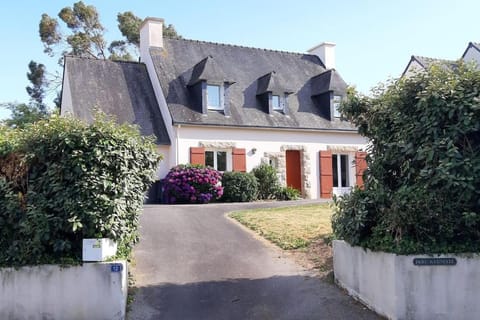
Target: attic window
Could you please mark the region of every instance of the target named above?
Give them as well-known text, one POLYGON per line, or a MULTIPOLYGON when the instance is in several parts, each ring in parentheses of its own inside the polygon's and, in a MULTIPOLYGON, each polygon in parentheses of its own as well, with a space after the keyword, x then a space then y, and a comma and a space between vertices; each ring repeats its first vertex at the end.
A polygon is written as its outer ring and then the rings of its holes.
POLYGON ((281 111, 283 110, 282 105, 281 107, 280 96, 278 95, 272 95, 272 106, 273 110, 281 111))
POLYGON ((221 93, 221 87, 218 85, 214 85, 208 84, 207 87, 207 105, 209 110, 222 110, 224 109, 221 103, 220 95, 221 93))
POLYGON ((342 97, 338 95, 334 95, 333 100, 333 114, 335 118, 340 118, 341 116, 341 114, 339 110, 340 105, 342 97))

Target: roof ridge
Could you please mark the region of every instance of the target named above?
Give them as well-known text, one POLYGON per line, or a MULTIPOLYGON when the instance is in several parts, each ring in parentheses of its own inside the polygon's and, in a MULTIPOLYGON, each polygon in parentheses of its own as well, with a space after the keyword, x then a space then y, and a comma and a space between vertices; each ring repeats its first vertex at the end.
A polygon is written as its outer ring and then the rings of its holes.
POLYGON ((416 58, 427 59, 441 61, 450 62, 454 62, 457 60, 452 60, 439 58, 435 58, 419 55, 411 55, 416 58))
POLYGON ((105 62, 125 63, 135 64, 139 64, 144 65, 144 63, 142 62, 137 61, 119 60, 102 59, 89 57, 85 57, 68 54, 63 56, 66 58, 72 58, 86 60, 98 61, 105 62))
POLYGON ((293 51, 278 50, 263 48, 259 48, 255 47, 238 45, 225 43, 215 42, 200 40, 189 39, 181 38, 166 38, 164 40, 172 41, 170 40, 179 41, 185 41, 199 43, 210 44, 220 46, 234 47, 238 48, 251 49, 262 51, 266 51, 273 52, 290 54, 295 55, 309 55, 316 56, 308 53, 293 52, 293 51))

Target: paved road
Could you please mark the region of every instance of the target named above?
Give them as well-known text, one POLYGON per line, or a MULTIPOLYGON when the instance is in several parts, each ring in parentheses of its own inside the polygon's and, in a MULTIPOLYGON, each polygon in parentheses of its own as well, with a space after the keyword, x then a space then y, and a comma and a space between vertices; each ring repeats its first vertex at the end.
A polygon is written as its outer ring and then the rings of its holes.
POLYGON ((168 206, 145 206, 141 221, 141 239, 135 250, 136 265, 133 270, 136 280, 137 292, 127 319, 173 319, 177 320, 190 319, 228 319, 378 319, 376 315, 355 302, 336 287, 316 278, 287 258, 282 256, 279 250, 257 239, 238 225, 225 217, 225 213, 235 210, 258 207, 286 205, 287 203, 256 203, 252 204, 224 204, 168 206))

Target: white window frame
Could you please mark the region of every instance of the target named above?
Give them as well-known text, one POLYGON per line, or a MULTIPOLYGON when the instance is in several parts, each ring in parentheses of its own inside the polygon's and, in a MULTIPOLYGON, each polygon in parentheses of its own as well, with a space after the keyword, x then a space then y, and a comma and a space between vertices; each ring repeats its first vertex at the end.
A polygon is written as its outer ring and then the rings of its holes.
POLYGON ((218 84, 208 84, 207 82, 206 93, 207 109, 210 110, 223 111, 224 109, 223 101, 222 96, 223 90, 223 86, 218 84), (210 87, 217 87, 218 89, 218 97, 219 105, 217 106, 213 106, 209 104, 208 93, 209 86, 210 87))
POLYGON ((226 171, 232 171, 232 150, 230 149, 206 149, 205 152, 205 158, 206 156, 206 152, 213 152, 214 166, 212 167, 216 170, 218 170, 217 156, 217 152, 226 152, 226 171))
POLYGON ((282 100, 281 101, 282 97, 281 96, 276 94, 272 94, 272 108, 275 111, 283 111, 282 100), (278 97, 278 105, 275 105, 274 103, 274 99, 273 97, 278 97))
POLYGON ((341 113, 340 113, 339 109, 342 99, 342 97, 338 95, 334 95, 333 98, 333 114, 334 118, 339 118, 341 117, 341 113))
MULTIPOLYGON (((335 155, 337 159, 336 168, 337 166, 337 183, 338 187, 333 187, 336 188, 349 188, 352 186, 352 182, 350 166, 349 167, 350 161, 350 155, 348 154, 333 154, 332 157, 332 162, 333 160, 333 156, 335 155), (343 187, 341 185, 343 174, 342 175, 341 164, 341 157, 345 155, 347 165, 346 170, 347 180, 347 185, 343 187)), ((334 183, 335 185, 335 180, 334 183)))

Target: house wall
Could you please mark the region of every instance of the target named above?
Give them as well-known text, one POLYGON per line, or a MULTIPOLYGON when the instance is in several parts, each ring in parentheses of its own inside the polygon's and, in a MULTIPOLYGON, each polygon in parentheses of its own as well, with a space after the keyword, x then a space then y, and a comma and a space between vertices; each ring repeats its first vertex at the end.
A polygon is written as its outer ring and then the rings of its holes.
POLYGON ((165 146, 161 145, 163 146, 157 146, 157 150, 158 154, 162 156, 163 159, 161 161, 158 168, 156 173, 157 179, 161 179, 165 177, 169 170, 173 165, 170 165, 171 162, 170 155, 171 146, 165 146))
POLYGON ((70 74, 68 71, 68 64, 64 63, 64 70, 62 87, 61 102, 61 114, 62 116, 73 113, 73 108, 71 91, 70 86, 69 76, 70 74))
POLYGON ((476 49, 472 47, 470 47, 465 53, 462 59, 466 62, 472 62, 476 63, 477 67, 480 66, 480 52, 476 49))
MULTIPOLYGON (((177 162, 170 165, 190 163, 190 148, 213 144, 230 146, 246 149, 246 155, 247 171, 250 171, 264 161, 268 161, 268 158, 277 155, 284 155, 286 150, 301 150, 304 166, 302 170, 305 198, 319 198, 319 151, 330 149, 349 154, 353 162, 355 150, 365 147, 367 141, 357 133, 351 132, 290 131, 284 130, 242 128, 226 128, 195 126, 176 126, 178 149, 177 162), (256 151, 252 152, 255 147, 256 151)), ((353 185, 355 182, 355 169, 352 163, 350 170, 350 175, 353 185)))
POLYGON ((0 268, 0 319, 29 319, 34 320, 39 319, 125 319, 127 296, 127 265, 125 261, 116 261, 101 263, 85 263, 81 266, 61 267, 57 265, 44 265, 32 267, 12 268, 0 268))

